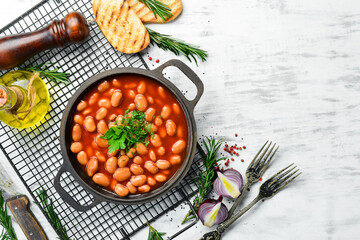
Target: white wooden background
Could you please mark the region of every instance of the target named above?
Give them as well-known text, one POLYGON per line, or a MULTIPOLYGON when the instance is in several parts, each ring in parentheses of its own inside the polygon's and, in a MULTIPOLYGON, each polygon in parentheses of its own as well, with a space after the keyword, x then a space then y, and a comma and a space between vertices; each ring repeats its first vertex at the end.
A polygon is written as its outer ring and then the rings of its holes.
MULTIPOLYGON (((360 106, 360 2, 356 0, 301 0, 222 0, 184 0, 184 11, 180 18, 171 24, 152 26, 156 30, 182 38, 191 43, 198 44, 209 52, 208 62, 199 64, 189 64, 205 83, 205 92, 195 111, 199 136, 217 134, 231 143, 246 144, 247 150, 240 155, 246 163, 236 162, 232 165, 243 173, 250 159, 266 139, 272 139, 280 145, 280 150, 264 178, 293 161, 304 171, 300 178, 272 199, 260 203, 241 218, 224 234, 224 239, 357 239, 360 226, 360 178, 360 118, 359 114, 360 106), (239 137, 235 138, 233 133, 238 133, 239 137)), ((4 25, 35 4, 37 0, 2 0, 0 10, 0 27, 4 25)), ((179 222, 186 210, 180 207, 153 223, 158 230, 171 233, 178 229, 179 222)), ((175 56, 153 47, 145 51, 144 57, 150 56, 163 62, 175 56)), ((199 223, 178 239, 197 239, 208 230, 199 223)), ((34 204, 33 209, 50 239, 55 239, 56 235, 34 204)), ((23 193, 27 192, 1 153, 0 160, 23 193)), ((172 80, 183 89, 193 89, 192 85, 187 82, 177 73, 172 72, 172 80)), ((147 228, 133 235, 132 239, 146 239, 147 228)), ((249 202, 257 193, 258 185, 253 187, 244 202, 249 202)), ((16 225, 16 231, 20 239, 24 238, 20 229, 16 225)), ((154 61, 147 61, 151 68, 158 66, 154 61)))

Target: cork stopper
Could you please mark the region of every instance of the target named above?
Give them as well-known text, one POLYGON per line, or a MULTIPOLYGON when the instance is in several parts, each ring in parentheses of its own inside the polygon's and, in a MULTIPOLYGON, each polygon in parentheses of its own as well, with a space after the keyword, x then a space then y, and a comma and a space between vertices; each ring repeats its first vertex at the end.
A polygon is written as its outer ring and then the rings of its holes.
POLYGON ((7 100, 8 97, 6 92, 5 89, 0 88, 0 107, 2 107, 6 104, 7 100))

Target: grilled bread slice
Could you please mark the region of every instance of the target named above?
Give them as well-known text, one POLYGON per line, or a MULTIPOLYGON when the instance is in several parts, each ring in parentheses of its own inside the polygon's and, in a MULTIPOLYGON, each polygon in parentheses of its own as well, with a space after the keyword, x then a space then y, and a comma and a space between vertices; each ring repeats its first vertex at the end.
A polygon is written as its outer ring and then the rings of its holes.
POLYGON ((129 6, 128 0, 94 0, 93 5, 93 10, 97 23, 104 34, 113 47, 124 53, 136 53, 146 48, 149 44, 150 40, 148 32, 139 18, 129 6))
POLYGON ((157 15, 157 19, 155 16, 153 12, 144 4, 137 0, 128 0, 129 4, 132 9, 137 15, 141 20, 142 22, 147 23, 165 23, 171 21, 178 17, 182 11, 183 7, 182 2, 182 0, 157 0, 169 6, 173 15, 171 18, 167 19, 167 21, 165 22, 162 18, 157 15))

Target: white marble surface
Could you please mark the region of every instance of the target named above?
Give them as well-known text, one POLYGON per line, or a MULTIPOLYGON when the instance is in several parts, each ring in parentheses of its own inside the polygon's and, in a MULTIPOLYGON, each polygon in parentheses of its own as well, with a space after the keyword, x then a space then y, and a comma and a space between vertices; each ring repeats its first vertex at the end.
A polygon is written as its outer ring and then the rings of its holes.
MULTIPOLYGON (((224 239, 356 239, 360 229, 360 209, 357 205, 360 200, 360 153, 359 149, 360 135, 360 46, 360 2, 356 0, 333 1, 325 0, 271 0, 226 0, 222 1, 196 0, 184 0, 184 11, 178 20, 170 24, 152 27, 161 32, 180 37, 209 51, 208 61, 198 65, 190 64, 205 83, 205 92, 195 111, 199 135, 217 134, 232 143, 244 143, 249 148, 240 155, 246 163, 237 162, 232 165, 243 173, 252 156, 266 139, 272 139, 281 146, 276 158, 264 178, 291 162, 295 162, 304 173, 300 178, 272 199, 260 203, 246 214, 224 235, 224 239), (233 136, 235 132, 244 138, 243 142, 233 136)), ((0 27, 4 25, 37 2, 30 0, 1 0, 0 27)), ((153 223, 158 230, 171 233, 175 231, 179 222, 186 210, 179 208, 153 223)), ((198 239, 207 229, 199 223, 177 239, 198 239)), ((4 156, 0 153, 0 160, 22 193, 27 192, 4 156)), ((155 59, 159 58, 163 62, 175 56, 153 47, 145 51, 155 59)), ((56 239, 56 235, 34 204, 33 209, 50 239, 56 239)), ((179 84, 183 79, 176 75, 172 79, 181 87, 193 89, 190 83, 179 84)), ((135 234, 131 239, 145 239, 147 233, 145 229, 135 234)), ((258 185, 253 187, 244 202, 249 202, 257 192, 258 185)), ((20 239, 25 238, 17 226, 16 231, 20 239)), ((159 64, 147 60, 151 68, 159 64)))

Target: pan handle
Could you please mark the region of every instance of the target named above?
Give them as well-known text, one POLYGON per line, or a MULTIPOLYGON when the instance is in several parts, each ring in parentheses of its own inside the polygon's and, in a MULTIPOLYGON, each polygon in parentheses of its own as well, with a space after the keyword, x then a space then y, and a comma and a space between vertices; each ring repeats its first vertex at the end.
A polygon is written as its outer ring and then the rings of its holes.
POLYGON ((61 175, 65 172, 71 172, 67 170, 65 165, 63 165, 59 170, 54 180, 54 186, 58 193, 64 201, 68 203, 71 207, 78 211, 83 212, 89 210, 101 202, 99 199, 97 199, 93 194, 94 200, 90 205, 82 205, 77 202, 61 187, 60 183, 60 179, 61 175))
POLYGON ((204 89, 204 85, 203 83, 193 70, 181 61, 176 59, 173 59, 166 62, 157 68, 153 70, 154 72, 158 74, 163 75, 163 70, 168 67, 170 66, 174 66, 178 68, 180 70, 194 83, 197 88, 197 94, 195 98, 193 100, 189 101, 189 100, 185 98, 188 102, 188 106, 193 110, 201 97, 203 95, 204 89))

